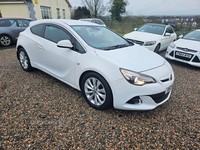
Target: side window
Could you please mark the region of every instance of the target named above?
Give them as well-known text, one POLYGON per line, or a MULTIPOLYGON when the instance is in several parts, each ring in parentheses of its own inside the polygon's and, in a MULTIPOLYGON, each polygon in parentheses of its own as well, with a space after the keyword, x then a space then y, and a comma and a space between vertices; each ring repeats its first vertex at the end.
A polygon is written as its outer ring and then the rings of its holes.
POLYGON ((0 23, 0 27, 7 27, 11 26, 14 22, 14 20, 1 20, 0 23))
POLYGON ((30 22, 32 21, 29 20, 17 20, 18 26, 21 27, 28 27, 30 22))
POLYGON ((166 33, 173 33, 173 29, 170 27, 168 27, 166 31, 166 33))
POLYGON ((96 23, 95 20, 91 20, 91 22, 96 23))
POLYGON ((71 40, 70 36, 63 28, 63 30, 59 28, 54 26, 48 25, 47 27, 46 25, 45 31, 44 38, 53 42, 57 43, 62 40, 71 40))
POLYGON ((98 20, 94 21, 98 24, 100 24, 102 23, 98 20))
POLYGON ((42 37, 42 33, 43 29, 44 26, 42 25, 37 25, 31 28, 31 32, 34 34, 42 37))
POLYGON ((103 21, 99 20, 100 24, 103 25, 104 25, 103 21))
POLYGON ((82 47, 78 41, 75 41, 75 50, 81 53, 85 53, 85 51, 83 47, 82 47))

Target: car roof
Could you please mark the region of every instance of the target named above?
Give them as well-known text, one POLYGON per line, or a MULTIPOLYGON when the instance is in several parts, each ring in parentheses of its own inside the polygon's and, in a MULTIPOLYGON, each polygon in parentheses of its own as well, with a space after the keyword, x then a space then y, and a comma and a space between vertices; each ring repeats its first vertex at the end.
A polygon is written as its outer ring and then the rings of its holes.
POLYGON ((100 25, 90 22, 88 22, 79 20, 65 19, 41 19, 43 20, 32 21, 30 25, 32 26, 35 25, 43 23, 64 23, 70 26, 77 25, 87 25, 98 26, 100 25))
POLYGON ((81 19, 78 20, 100 20, 102 19, 94 18, 85 18, 81 19))
POLYGON ((146 24, 153 25, 162 26, 165 27, 169 25, 155 23, 148 23, 146 24))
POLYGON ((14 19, 12 20, 16 19, 20 19, 33 20, 29 18, 0 18, 0 20, 9 20, 14 19))

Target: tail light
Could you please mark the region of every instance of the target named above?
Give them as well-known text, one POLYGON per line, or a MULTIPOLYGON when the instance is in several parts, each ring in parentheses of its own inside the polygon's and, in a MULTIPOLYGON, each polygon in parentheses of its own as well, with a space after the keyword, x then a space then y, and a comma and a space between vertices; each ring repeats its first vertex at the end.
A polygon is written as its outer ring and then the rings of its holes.
POLYGON ((20 32, 18 35, 19 38, 20 34, 20 32))

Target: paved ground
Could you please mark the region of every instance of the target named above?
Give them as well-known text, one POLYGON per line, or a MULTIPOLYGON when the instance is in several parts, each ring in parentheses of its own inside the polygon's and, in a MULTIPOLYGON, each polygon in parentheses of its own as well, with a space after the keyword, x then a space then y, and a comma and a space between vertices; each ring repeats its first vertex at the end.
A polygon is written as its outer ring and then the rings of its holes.
MULTIPOLYGON (((38 70, 28 73, 22 70, 16 58, 16 53, 14 48, 4 50, 0 50, 0 150, 9 149, 24 149, 29 150, 38 149, 36 150, 45 149, 168 149, 199 149, 200 145, 200 68, 198 68, 172 61, 169 61, 174 70, 176 80, 173 86, 173 91, 169 100, 159 107, 151 111, 124 111, 112 109, 104 111, 99 111, 92 108, 86 103, 80 92, 44 73, 38 70)), ((159 54, 164 55, 165 51, 159 54)))

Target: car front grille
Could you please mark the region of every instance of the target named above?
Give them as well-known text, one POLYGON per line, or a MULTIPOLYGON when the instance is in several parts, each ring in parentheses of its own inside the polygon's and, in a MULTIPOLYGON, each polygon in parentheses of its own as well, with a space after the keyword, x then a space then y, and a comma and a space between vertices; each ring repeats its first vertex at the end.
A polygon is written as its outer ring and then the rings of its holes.
POLYGON ((140 45, 141 46, 145 43, 142 41, 135 40, 131 39, 127 39, 129 40, 136 44, 140 45))
POLYGON ((170 92, 166 93, 164 92, 163 92, 156 94, 152 95, 148 95, 154 100, 155 103, 159 103, 165 100, 168 96, 170 92))
POLYGON ((187 52, 197 53, 196 52, 198 51, 196 50, 189 49, 187 48, 177 47, 177 49, 187 52))
POLYGON ((192 61, 193 62, 200 63, 200 60, 196 55, 192 61))

